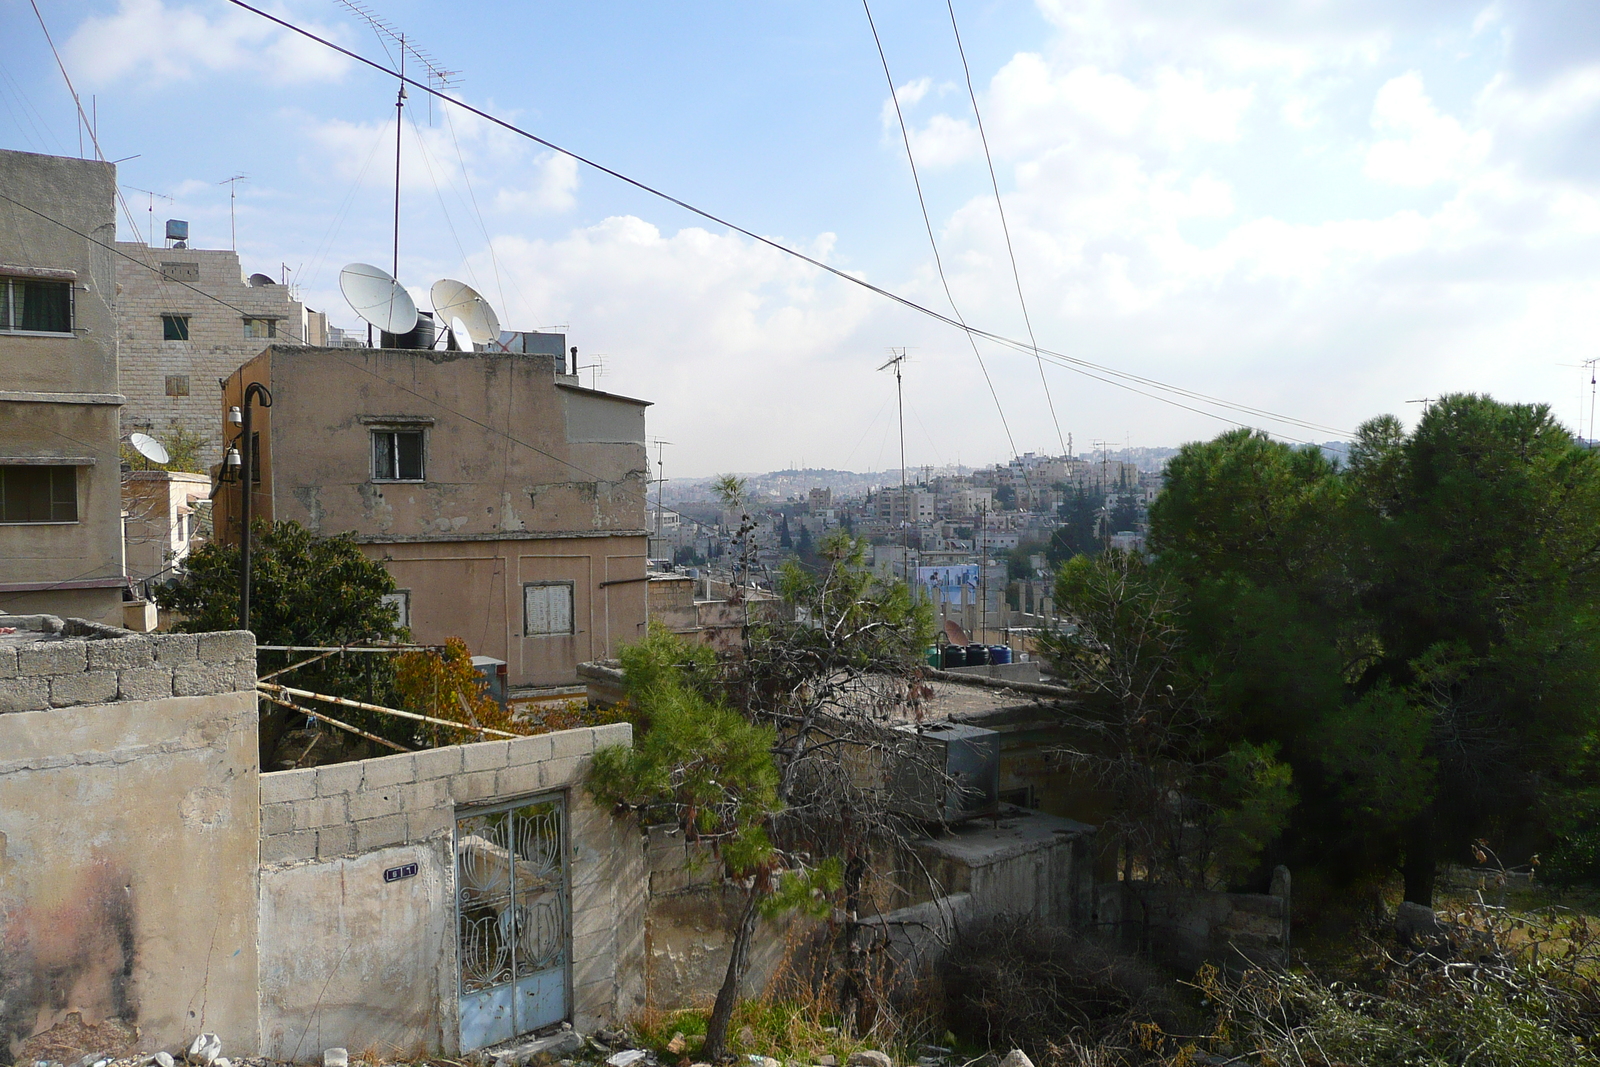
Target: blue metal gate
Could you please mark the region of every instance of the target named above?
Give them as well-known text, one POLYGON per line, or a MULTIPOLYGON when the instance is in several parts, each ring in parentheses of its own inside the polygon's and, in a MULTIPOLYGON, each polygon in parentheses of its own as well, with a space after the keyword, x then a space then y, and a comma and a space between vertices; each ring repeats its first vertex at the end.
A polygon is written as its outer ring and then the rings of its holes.
POLYGON ((462 1053, 494 1044, 566 1018, 569 1010, 568 892, 566 839, 563 798, 557 796, 460 814, 456 821, 460 1044, 462 1053))

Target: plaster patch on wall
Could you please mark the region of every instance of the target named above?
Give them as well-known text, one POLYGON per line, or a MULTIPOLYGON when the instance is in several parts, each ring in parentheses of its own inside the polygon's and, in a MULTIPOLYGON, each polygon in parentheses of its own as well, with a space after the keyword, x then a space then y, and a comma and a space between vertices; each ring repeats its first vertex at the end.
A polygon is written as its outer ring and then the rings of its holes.
POLYGON ((312 532, 321 534, 322 522, 325 510, 320 499, 321 486, 298 486, 293 488, 293 495, 307 511, 307 526, 312 532))
POLYGON ((180 802, 179 813, 184 824, 191 829, 211 830, 228 824, 231 816, 229 794, 221 788, 208 786, 191 789, 180 802))

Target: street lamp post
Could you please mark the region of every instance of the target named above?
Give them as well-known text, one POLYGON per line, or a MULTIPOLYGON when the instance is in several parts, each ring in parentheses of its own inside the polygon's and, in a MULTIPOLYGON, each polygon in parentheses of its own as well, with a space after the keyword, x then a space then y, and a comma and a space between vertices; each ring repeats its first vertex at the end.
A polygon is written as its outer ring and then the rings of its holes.
POLYGON ((271 392, 259 382, 251 382, 246 386, 241 407, 230 408, 229 421, 242 426, 240 447, 241 519, 240 612, 240 630, 250 630, 251 548, 251 499, 255 474, 254 467, 252 400, 258 400, 262 408, 272 407, 271 392))

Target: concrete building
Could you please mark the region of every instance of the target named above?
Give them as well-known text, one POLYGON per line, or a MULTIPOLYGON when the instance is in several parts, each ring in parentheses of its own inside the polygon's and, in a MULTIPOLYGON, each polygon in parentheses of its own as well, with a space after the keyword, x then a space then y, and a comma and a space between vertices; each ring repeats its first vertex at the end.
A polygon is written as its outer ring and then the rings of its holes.
MULTIPOLYGON (((253 499, 255 516, 294 521, 325 535, 351 531, 369 556, 383 561, 399 584, 413 636, 426 644, 462 637, 475 653, 506 660, 511 686, 572 684, 581 661, 606 658, 644 634, 647 549, 645 402, 580 387, 559 358, 550 354, 292 347, 278 345, 249 362, 226 384, 224 406, 239 405, 246 382, 259 382, 271 390, 273 404, 254 411, 260 474, 253 499)), ((224 486, 215 499, 217 537, 237 538, 239 486, 224 486)))
POLYGON ((186 248, 152 248, 140 242, 116 243, 117 324, 122 390, 127 399, 122 411, 122 430, 161 435, 176 427, 205 438, 199 458, 206 468, 222 459, 222 440, 219 420, 220 382, 270 344, 324 343, 325 317, 307 312, 286 287, 254 274, 255 285, 242 276, 239 258, 235 251, 186 248))
POLYGON ((0 205, 0 611, 48 612, 110 623, 121 622, 123 578, 119 444, 120 395, 115 328, 113 260, 115 167, 107 163, 0 150, 0 186, 15 203, 0 205))
POLYGON ((182 565, 192 548, 197 531, 198 505, 209 498, 211 480, 203 475, 157 470, 134 470, 126 476, 123 488, 126 573, 132 582, 166 578, 182 565))

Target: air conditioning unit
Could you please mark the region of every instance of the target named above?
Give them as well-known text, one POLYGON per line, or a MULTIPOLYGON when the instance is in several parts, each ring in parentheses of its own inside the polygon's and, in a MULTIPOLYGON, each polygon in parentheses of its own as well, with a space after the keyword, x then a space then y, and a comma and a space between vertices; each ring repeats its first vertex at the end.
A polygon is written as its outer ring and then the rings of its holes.
POLYGON ((972 818, 998 814, 1000 735, 994 730, 948 722, 908 724, 895 728, 908 735, 912 743, 895 761, 888 777, 892 803, 897 811, 925 822, 953 823, 972 818))

